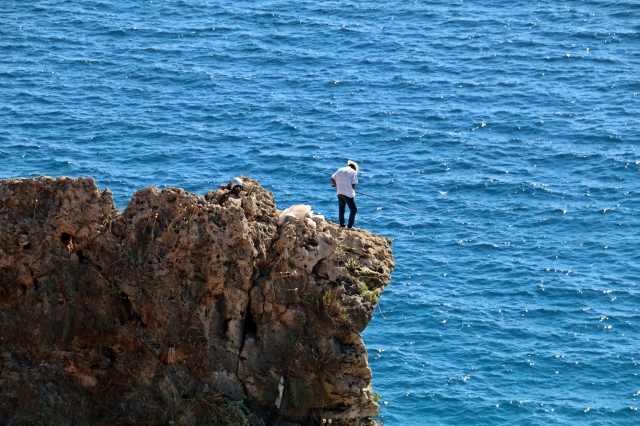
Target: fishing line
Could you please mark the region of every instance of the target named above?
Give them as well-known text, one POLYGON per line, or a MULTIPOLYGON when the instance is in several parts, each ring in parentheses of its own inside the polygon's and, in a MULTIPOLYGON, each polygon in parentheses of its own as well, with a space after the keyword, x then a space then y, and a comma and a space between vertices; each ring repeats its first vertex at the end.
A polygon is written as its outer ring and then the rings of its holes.
POLYGON ((355 193, 372 198, 377 200, 382 201, 395 206, 412 212, 417 214, 421 214, 420 212, 408 208, 392 202, 385 200, 381 198, 375 197, 368 194, 357 191, 355 191, 355 193))
MULTIPOLYGON (((421 213, 415 210, 410 209, 401 205, 391 202, 381 198, 377 197, 361 192, 357 191, 353 191, 357 194, 372 198, 381 201, 395 206, 412 212, 417 214, 421 214, 421 213)), ((337 185, 333 185, 334 187, 337 185)))

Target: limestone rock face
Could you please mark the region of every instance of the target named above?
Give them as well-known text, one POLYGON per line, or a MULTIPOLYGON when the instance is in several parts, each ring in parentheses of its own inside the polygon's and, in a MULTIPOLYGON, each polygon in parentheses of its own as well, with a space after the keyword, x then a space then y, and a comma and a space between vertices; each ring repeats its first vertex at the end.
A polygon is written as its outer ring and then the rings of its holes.
POLYGON ((359 334, 370 321, 380 293, 388 285, 394 264, 389 240, 361 230, 346 231, 329 222, 316 222, 306 218, 287 218, 280 227, 273 195, 246 177, 243 190, 237 195, 222 187, 201 197, 177 188, 146 188, 135 193, 124 212, 116 210, 110 190, 99 191, 92 179, 41 178, 0 181, 0 425, 35 424, 235 425, 322 424, 322 419, 332 419, 332 424, 367 425, 377 416, 366 349, 359 334))

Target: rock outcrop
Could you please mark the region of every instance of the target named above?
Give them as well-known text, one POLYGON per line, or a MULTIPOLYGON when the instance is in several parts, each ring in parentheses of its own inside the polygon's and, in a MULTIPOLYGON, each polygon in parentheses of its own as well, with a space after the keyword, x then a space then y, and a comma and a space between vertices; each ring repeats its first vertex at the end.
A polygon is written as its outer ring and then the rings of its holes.
POLYGON ((388 285, 394 264, 389 240, 361 230, 345 231, 333 223, 305 218, 288 218, 280 227, 273 195, 248 178, 243 178, 245 190, 235 195, 223 187, 202 197, 177 188, 146 188, 135 193, 124 212, 116 210, 110 190, 99 191, 92 179, 41 178, 0 181, 0 425, 38 424, 227 425, 313 425, 331 418, 332 424, 369 425, 378 412, 365 345, 359 335, 370 321, 380 293, 388 285))

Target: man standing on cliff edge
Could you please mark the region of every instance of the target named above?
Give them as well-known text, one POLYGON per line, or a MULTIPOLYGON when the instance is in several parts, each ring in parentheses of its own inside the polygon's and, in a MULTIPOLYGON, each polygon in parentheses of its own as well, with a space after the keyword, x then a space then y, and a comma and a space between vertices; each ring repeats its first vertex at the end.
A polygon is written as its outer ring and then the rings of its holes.
POLYGON ((350 229, 353 227, 357 210, 355 202, 355 193, 356 185, 358 182, 357 174, 359 170, 358 164, 348 159, 348 165, 337 170, 331 177, 332 184, 336 186, 339 205, 339 219, 340 227, 345 227, 345 221, 344 217, 345 209, 345 205, 349 206, 350 213, 347 228, 350 229))

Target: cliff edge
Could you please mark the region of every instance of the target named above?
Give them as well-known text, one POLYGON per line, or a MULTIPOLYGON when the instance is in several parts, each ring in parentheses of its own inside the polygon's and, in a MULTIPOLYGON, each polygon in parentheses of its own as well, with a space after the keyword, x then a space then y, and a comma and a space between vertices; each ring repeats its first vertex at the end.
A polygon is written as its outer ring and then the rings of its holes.
POLYGON ((280 227, 273 195, 253 180, 243 178, 245 191, 233 195, 224 186, 201 197, 178 188, 146 188, 135 193, 124 212, 116 210, 110 190, 100 191, 92 179, 43 177, 0 181, 0 425, 37 424, 76 425, 89 424, 174 425, 314 425, 330 419, 333 425, 370 425, 378 413, 365 346, 359 335, 370 321, 380 293, 388 285, 394 264, 389 239, 360 230, 345 231, 331 222, 289 217, 280 227))

